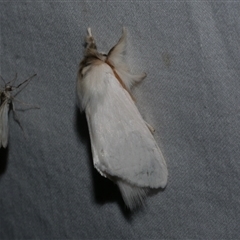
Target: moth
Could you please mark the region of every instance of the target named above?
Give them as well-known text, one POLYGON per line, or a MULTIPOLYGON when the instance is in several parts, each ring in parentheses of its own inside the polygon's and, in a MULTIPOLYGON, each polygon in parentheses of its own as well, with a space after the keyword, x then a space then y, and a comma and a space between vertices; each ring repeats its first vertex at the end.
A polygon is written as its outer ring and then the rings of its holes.
POLYGON ((123 199, 127 207, 132 210, 139 206, 143 203, 146 196, 154 189, 164 188, 167 183, 168 172, 165 160, 153 136, 152 127, 143 120, 135 104, 134 98, 131 93, 131 87, 145 78, 146 74, 135 75, 131 73, 124 59, 126 48, 126 29, 124 28, 120 39, 116 45, 106 54, 99 53, 90 28, 88 28, 88 34, 86 38, 86 44, 85 55, 79 66, 77 85, 77 92, 79 103, 80 111, 85 111, 87 121, 90 135, 94 166, 100 174, 116 183, 120 190, 123 199))
MULTIPOLYGON (((1 78, 5 85, 3 89, 0 89, 0 147, 6 148, 8 144, 9 128, 8 117, 9 111, 12 106, 13 113, 16 114, 15 110, 14 99, 14 97, 23 89, 21 89, 13 94, 15 90, 19 89, 20 86, 24 85, 25 88, 26 84, 27 83, 28 83, 30 79, 37 75, 35 74, 16 86, 11 85, 17 80, 17 73, 15 77, 11 82, 6 83, 2 77, 1 78)), ((16 117, 15 115, 15 118, 18 122, 20 124, 16 117)))

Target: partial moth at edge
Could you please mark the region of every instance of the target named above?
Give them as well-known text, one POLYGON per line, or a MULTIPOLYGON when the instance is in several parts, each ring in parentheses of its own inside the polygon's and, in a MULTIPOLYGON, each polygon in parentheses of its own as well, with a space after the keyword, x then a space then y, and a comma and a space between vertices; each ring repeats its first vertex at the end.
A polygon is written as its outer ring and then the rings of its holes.
MULTIPOLYGON (((16 113, 14 101, 15 96, 28 84, 31 79, 37 75, 36 73, 16 86, 14 86, 14 82, 15 82, 17 78, 17 73, 15 77, 13 80, 6 83, 2 77, 1 78, 1 79, 4 83, 4 88, 0 90, 0 147, 7 148, 8 144, 9 134, 9 111, 12 109, 15 116, 15 120, 17 121, 21 128, 23 128, 22 127, 19 121, 16 116, 16 113), (16 92, 13 92, 21 87, 21 86, 23 86, 23 88, 16 92)), ((20 101, 15 99, 15 101, 20 101)))

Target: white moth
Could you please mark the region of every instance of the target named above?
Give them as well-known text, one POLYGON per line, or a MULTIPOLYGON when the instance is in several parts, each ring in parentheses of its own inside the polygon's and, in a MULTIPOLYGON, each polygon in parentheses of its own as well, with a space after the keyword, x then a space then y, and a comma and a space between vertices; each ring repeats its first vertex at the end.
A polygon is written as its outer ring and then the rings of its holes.
POLYGON ((6 148, 8 144, 9 129, 8 120, 8 115, 10 108, 11 105, 13 110, 13 111, 16 115, 15 110, 15 108, 13 100, 14 100, 14 98, 22 89, 12 95, 11 92, 17 89, 21 86, 26 83, 32 78, 37 75, 35 74, 29 78, 25 80, 17 86, 13 86, 10 84, 13 84, 17 78, 17 74, 16 76, 13 80, 7 83, 2 79, 4 81, 5 85, 3 89, 0 89, 0 148, 2 147, 6 148))
POLYGON ((168 173, 166 164, 162 154, 155 141, 151 132, 152 128, 142 118, 135 104, 130 92, 130 88, 136 83, 142 80, 147 75, 132 75, 123 58, 124 51, 126 50, 126 31, 123 27, 123 33, 118 43, 111 49, 107 55, 98 52, 94 39, 89 28, 86 43, 85 58, 81 61, 78 75, 77 88, 77 92, 79 100, 80 110, 85 112, 90 134, 91 144, 94 166, 99 172, 103 176, 108 178, 117 184, 126 205, 131 210, 140 205, 151 189, 165 188, 167 181, 168 173))

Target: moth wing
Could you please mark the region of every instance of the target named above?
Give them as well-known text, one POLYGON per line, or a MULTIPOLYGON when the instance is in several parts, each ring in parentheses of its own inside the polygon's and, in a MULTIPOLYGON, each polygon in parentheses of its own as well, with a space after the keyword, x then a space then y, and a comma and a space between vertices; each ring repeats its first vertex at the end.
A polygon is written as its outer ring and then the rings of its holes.
POLYGON ((125 51, 126 51, 127 39, 127 34, 125 26, 123 29, 122 35, 118 42, 110 51, 107 58, 110 63, 112 64, 126 86, 128 90, 136 83, 140 82, 142 80, 146 77, 145 73, 135 75, 130 73, 129 70, 130 69, 126 63, 124 59, 125 51))
POLYGON ((97 80, 104 90, 104 96, 102 96, 100 101, 93 97, 90 101, 86 108, 86 115, 90 134, 94 165, 101 174, 112 179, 120 180, 129 183, 134 186, 150 188, 166 187, 168 173, 165 161, 162 154, 155 141, 152 135, 141 116, 129 93, 123 88, 113 74, 108 72, 103 75, 101 71, 97 80))
POLYGON ((7 147, 8 141, 9 131, 8 120, 9 104, 6 99, 2 104, 0 108, 0 146, 3 146, 5 148, 7 147))

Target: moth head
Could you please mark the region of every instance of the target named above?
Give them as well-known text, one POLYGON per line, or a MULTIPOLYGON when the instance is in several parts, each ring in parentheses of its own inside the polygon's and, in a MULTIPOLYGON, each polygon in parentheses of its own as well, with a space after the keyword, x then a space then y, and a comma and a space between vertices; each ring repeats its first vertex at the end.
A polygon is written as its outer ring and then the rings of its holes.
POLYGON ((107 54, 104 53, 100 53, 101 57, 101 60, 105 62, 107 59, 107 54))
POLYGON ((12 91, 13 90, 13 86, 7 84, 5 87, 5 91, 12 91))

